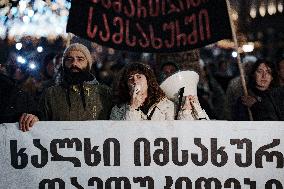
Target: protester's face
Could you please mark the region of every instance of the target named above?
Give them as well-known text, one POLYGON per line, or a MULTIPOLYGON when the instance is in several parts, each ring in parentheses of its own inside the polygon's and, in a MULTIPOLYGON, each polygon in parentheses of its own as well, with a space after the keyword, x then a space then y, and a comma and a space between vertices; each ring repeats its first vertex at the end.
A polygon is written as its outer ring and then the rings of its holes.
POLYGON ((134 73, 136 74, 131 74, 128 79, 128 85, 129 89, 133 89, 135 86, 139 85, 140 91, 142 92, 146 92, 148 88, 147 81, 147 79, 145 75, 144 74, 134 73))
POLYGON ((66 67, 70 69, 71 72, 79 72, 87 69, 88 65, 88 62, 86 58, 82 52, 78 51, 74 50, 76 51, 71 51, 66 54, 64 61, 66 67))
POLYGON ((272 76, 272 72, 271 68, 270 68, 263 63, 261 63, 257 69, 255 73, 256 83, 257 86, 256 87, 261 90, 265 90, 268 89, 271 82, 273 78, 272 76))
POLYGON ((170 65, 165 65, 163 68, 162 72, 164 73, 167 78, 169 76, 176 72, 176 68, 174 66, 170 65))

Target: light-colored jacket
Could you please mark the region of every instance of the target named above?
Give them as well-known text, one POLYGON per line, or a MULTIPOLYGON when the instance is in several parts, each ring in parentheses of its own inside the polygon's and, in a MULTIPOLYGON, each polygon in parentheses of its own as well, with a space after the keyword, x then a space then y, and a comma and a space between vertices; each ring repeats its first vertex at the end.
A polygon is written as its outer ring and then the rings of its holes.
POLYGON ((158 103, 151 106, 146 116, 140 109, 136 110, 137 109, 131 108, 128 104, 124 104, 119 107, 115 105, 112 109, 110 117, 111 120, 130 120, 134 121, 143 120, 148 120, 148 117, 151 117, 151 120, 161 121, 164 120, 174 120, 175 111, 174 108, 174 103, 166 98, 165 98, 158 103), (151 115, 152 112, 152 117, 151 115))
MULTIPOLYGON (((125 104, 119 107, 115 105, 112 109, 110 117, 111 120, 128 120, 133 121, 146 120, 150 120, 147 118, 151 117, 151 120, 161 121, 164 120, 174 120, 176 110, 175 107, 174 103, 166 98, 165 98, 158 103, 153 105, 149 110, 146 116, 140 109, 136 110, 136 109, 130 107, 129 105, 125 104), (153 111, 152 118, 150 115, 153 111)), ((199 118, 209 120, 209 118, 205 111, 199 105, 196 109, 197 113, 196 117, 190 110, 181 110, 178 116, 178 120, 198 120, 199 118)))

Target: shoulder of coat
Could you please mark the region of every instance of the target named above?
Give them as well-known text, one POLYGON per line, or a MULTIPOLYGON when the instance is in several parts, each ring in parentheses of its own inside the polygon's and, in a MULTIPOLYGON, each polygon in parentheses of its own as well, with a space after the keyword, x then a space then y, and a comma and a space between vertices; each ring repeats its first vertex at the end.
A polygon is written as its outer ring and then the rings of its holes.
POLYGON ((174 107, 174 103, 172 101, 165 97, 166 98, 164 98, 156 105, 158 108, 169 107, 174 107))

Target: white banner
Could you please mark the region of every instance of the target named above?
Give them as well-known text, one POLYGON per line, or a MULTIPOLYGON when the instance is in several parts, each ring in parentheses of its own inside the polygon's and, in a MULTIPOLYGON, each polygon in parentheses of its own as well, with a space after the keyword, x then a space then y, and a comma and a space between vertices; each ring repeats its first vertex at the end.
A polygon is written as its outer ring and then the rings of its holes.
POLYGON ((38 122, 31 131, 25 133, 19 130, 17 124, 0 124, 0 163, 1 167, 0 176, 0 189, 20 189, 24 188, 31 189, 37 188, 84 189, 94 188, 103 189, 136 188, 163 189, 207 189, 211 188, 218 189, 224 188, 275 189, 283 189, 284 185, 284 141, 284 129, 283 122, 238 122, 216 121, 196 121, 192 122, 180 121, 165 122, 143 121, 138 122, 116 121, 88 121, 84 122, 38 122))

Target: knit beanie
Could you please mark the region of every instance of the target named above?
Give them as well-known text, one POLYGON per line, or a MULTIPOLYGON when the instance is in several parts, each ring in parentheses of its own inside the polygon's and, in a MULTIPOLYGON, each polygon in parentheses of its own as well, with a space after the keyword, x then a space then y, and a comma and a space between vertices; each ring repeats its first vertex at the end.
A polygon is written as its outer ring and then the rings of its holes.
POLYGON ((92 65, 93 63, 91 54, 87 47, 83 45, 78 43, 73 43, 75 44, 72 44, 64 50, 63 57, 62 63, 64 63, 64 59, 65 59, 67 54, 71 51, 79 51, 83 53, 86 59, 87 59, 88 65, 89 70, 91 70, 92 65))

